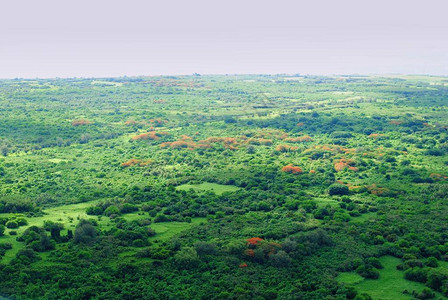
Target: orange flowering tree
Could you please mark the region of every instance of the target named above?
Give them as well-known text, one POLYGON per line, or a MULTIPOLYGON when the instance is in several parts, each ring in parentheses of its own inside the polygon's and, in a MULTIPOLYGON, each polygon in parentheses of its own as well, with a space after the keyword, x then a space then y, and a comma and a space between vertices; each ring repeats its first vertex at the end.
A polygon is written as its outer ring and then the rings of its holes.
POLYGON ((126 167, 139 166, 141 167, 149 165, 153 163, 153 161, 151 160, 143 160, 135 159, 131 159, 121 164, 122 167, 126 167))
POLYGON ((297 174, 303 173, 302 169, 300 167, 290 164, 288 165, 283 167, 282 170, 282 171, 286 173, 297 174))
POLYGON ((85 119, 78 119, 80 120, 76 120, 72 121, 72 126, 77 126, 88 125, 93 124, 93 122, 89 120, 85 119))

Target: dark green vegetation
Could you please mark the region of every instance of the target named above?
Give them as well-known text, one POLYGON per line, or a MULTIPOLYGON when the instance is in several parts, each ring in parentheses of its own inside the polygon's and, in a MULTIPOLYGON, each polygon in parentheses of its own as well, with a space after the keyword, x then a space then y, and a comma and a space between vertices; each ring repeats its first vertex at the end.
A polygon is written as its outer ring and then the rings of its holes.
POLYGON ((250 299, 418 299, 442 298, 448 295, 448 78, 426 77, 187 76, 175 77, 33 80, 2 80, 0 87, 0 293, 18 299, 250 299))

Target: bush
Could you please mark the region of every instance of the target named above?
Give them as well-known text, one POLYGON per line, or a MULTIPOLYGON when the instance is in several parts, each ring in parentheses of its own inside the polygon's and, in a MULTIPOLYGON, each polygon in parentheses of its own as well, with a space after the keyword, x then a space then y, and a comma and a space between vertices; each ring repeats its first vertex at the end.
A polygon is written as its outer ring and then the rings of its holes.
POLYGON ((8 250, 12 249, 12 244, 10 243, 0 243, 0 249, 8 250))
POLYGON ((225 121, 226 125, 227 124, 237 123, 237 122, 234 118, 230 117, 231 118, 226 118, 225 121))
POLYGON ((384 268, 383 267, 381 263, 378 258, 374 257, 370 257, 368 260, 368 264, 369 264, 375 268, 380 269, 384 268))
POLYGON ((41 233, 40 238, 38 241, 35 241, 31 243, 30 242, 30 246, 34 251, 39 252, 44 252, 46 251, 55 249, 55 242, 51 240, 50 239, 45 233, 41 233))
POLYGON ((442 150, 436 149, 430 149, 425 152, 426 155, 435 156, 443 156, 444 152, 442 150))
POLYGON ((159 215, 157 215, 154 220, 155 223, 166 222, 172 221, 165 215, 161 214, 159 215))
POLYGON ((128 203, 124 203, 120 211, 122 212, 120 213, 130 213, 136 211, 138 211, 138 207, 135 205, 128 203))
POLYGON ((179 268, 184 268, 188 269, 196 267, 199 263, 200 262, 199 257, 197 252, 194 248, 188 247, 184 247, 174 255, 174 260, 176 264, 179 268))
POLYGON ((96 206, 91 206, 93 207, 88 207, 86 211, 86 214, 89 215, 102 215, 104 211, 102 207, 96 206))
POLYGON ((418 268, 415 268, 409 269, 405 271, 405 279, 409 280, 414 281, 425 283, 427 280, 427 272, 425 269, 416 267, 418 268))
POLYGON ((269 256, 269 262, 270 262, 272 266, 281 268, 290 266, 292 260, 288 254, 285 251, 281 250, 276 253, 269 256))
POLYGON ((112 215, 117 215, 121 212, 120 211, 118 207, 114 205, 110 206, 106 209, 104 213, 105 215, 110 217, 112 215))
POLYGON ((6 227, 10 229, 14 229, 19 228, 19 224, 15 221, 13 220, 11 220, 6 223, 6 227))
POLYGON ((137 239, 132 242, 133 247, 143 247, 147 244, 141 239, 137 239))
POLYGON ((379 278, 379 274, 378 270, 369 265, 360 265, 356 270, 357 273, 363 277, 369 279, 377 279, 379 278))
POLYGON ((421 292, 420 293, 413 295, 418 299, 431 299, 435 298, 435 293, 430 290, 431 289, 426 288, 421 292))
POLYGON ((30 264, 37 261, 41 259, 37 253, 31 249, 30 248, 20 249, 19 251, 16 255, 15 262, 19 262, 23 264, 30 264))
POLYGON ((214 244, 200 241, 196 243, 195 242, 194 247, 195 249, 199 255, 207 255, 214 254, 216 250, 214 244))
POLYGON ((427 278, 426 286, 430 287, 432 289, 439 291, 441 291, 448 278, 448 275, 436 270, 432 270, 428 275, 427 278))
POLYGON ((328 191, 329 193, 329 195, 348 195, 349 193, 349 189, 347 186, 340 184, 335 184, 331 186, 330 186, 328 191))
POLYGON ((24 226, 28 225, 28 223, 26 219, 24 218, 17 218, 16 221, 19 227, 20 226, 24 226))
POLYGON ((90 221, 86 220, 80 220, 75 230, 74 238, 74 242, 78 244, 81 243, 85 244, 89 244, 93 242, 96 238, 97 234, 96 229, 91 223, 90 221))

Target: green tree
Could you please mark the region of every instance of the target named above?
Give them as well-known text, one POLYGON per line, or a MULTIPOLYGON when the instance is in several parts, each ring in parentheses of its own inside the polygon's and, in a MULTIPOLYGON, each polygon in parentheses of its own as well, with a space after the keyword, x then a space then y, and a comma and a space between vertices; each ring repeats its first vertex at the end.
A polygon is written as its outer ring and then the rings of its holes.
POLYGON ((184 247, 174 255, 174 260, 178 268, 184 268, 188 269, 196 267, 199 263, 200 262, 199 257, 197 252, 194 248, 190 247, 184 247))
POLYGON ((345 185, 339 184, 335 184, 330 186, 328 191, 329 193, 329 195, 348 195, 349 193, 349 188, 345 185))
POLYGON ((290 266, 292 260, 291 258, 285 251, 281 250, 276 253, 269 256, 269 262, 270 262, 272 266, 281 268, 290 266))
POLYGON ((83 244, 90 244, 95 240, 97 236, 97 232, 95 227, 92 225, 90 221, 81 219, 83 220, 80 220, 75 230, 74 238, 74 242, 78 244, 82 243, 83 244))

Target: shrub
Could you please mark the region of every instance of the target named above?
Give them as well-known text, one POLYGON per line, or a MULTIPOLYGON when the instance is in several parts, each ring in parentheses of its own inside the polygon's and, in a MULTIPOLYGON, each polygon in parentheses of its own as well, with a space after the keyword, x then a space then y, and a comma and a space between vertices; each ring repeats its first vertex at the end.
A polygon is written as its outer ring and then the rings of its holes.
POLYGON ((20 226, 24 226, 28 225, 28 223, 26 219, 24 218, 17 218, 16 221, 19 227, 20 226))
POLYGON ((34 241, 29 245, 34 251, 39 252, 44 252, 46 251, 55 249, 55 242, 50 240, 50 239, 45 233, 41 233, 40 235, 40 239, 36 241, 34 241))
POLYGON ((349 193, 349 189, 346 185, 338 184, 334 184, 329 187, 329 195, 348 195, 349 193))
POLYGON ((120 211, 118 207, 114 205, 110 206, 106 209, 104 213, 106 216, 117 215, 121 212, 120 211))
POLYGON ((163 214, 160 214, 156 216, 154 220, 155 223, 166 222, 167 222, 171 221, 167 216, 163 214))
POLYGON ((8 250, 12 249, 12 244, 10 243, 0 243, 0 249, 8 250))
POLYGON ((372 266, 378 269, 382 269, 383 267, 381 263, 378 258, 374 257, 370 257, 368 260, 368 263, 372 266))
POLYGON ((133 247, 143 247, 147 244, 141 239, 137 239, 132 242, 133 247))
POLYGON ((14 229, 19 228, 19 224, 14 220, 11 220, 6 223, 6 227, 10 229, 14 229))
POLYGON ((287 267, 291 264, 292 260, 288 254, 285 251, 281 250, 276 253, 269 256, 269 261, 273 267, 287 267))
POLYGON ((199 257, 197 252, 194 248, 188 247, 184 247, 174 255, 174 260, 176 264, 179 268, 184 268, 188 269, 196 267, 199 263, 200 262, 199 257))
POLYGON ((86 213, 88 215, 102 215, 104 212, 103 208, 99 206, 92 206, 87 208, 86 213))
POLYGON ((363 264, 356 269, 356 272, 363 277, 369 279, 378 279, 379 277, 379 273, 376 269, 369 265, 365 265, 363 264))
POLYGON ((80 220, 75 230, 74 238, 74 242, 78 244, 80 243, 85 244, 89 244, 93 242, 96 238, 97 234, 96 229, 91 223, 90 221, 86 220, 80 220))
POLYGON ((136 211, 138 211, 138 207, 136 205, 128 203, 125 203, 121 208, 120 212, 123 213, 130 213, 136 211))
POLYGON ((226 118, 225 121, 226 124, 237 123, 237 122, 234 118, 230 117, 231 118, 226 118))
POLYGON ((214 254, 216 250, 216 249, 214 244, 200 241, 196 243, 195 242, 194 247, 195 249, 199 255, 207 255, 214 254))
POLYGON ((409 280, 414 281, 425 283, 427 280, 427 272, 425 269, 416 267, 416 268, 409 269, 405 271, 405 279, 409 280))

